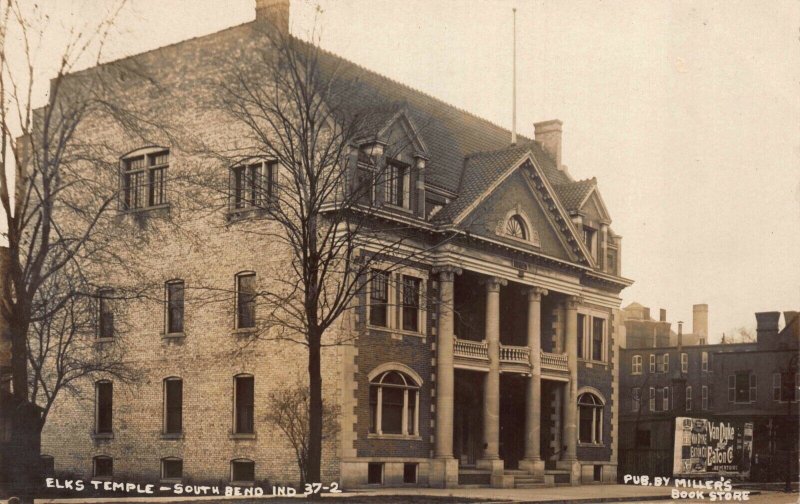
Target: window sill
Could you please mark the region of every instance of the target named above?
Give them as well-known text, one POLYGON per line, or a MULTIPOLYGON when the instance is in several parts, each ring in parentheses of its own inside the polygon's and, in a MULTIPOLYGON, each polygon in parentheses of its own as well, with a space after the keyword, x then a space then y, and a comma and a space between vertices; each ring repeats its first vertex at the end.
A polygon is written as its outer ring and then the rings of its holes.
POLYGON ((163 484, 167 485, 171 484, 182 483, 183 479, 184 478, 163 478, 159 480, 159 484, 163 484))
POLYGON ((94 344, 99 345, 101 345, 106 343, 110 343, 114 341, 114 337, 98 337, 93 340, 94 344))
POLYGON ((127 209, 121 209, 120 213, 124 215, 128 215, 145 214, 149 212, 158 211, 166 211, 167 214, 170 208, 170 203, 165 203, 163 204, 150 206, 137 208, 127 209))
POLYGON ((248 487, 252 487, 256 484, 255 483, 254 481, 231 481, 229 486, 248 487))
POLYGON ((249 328, 240 328, 234 329, 232 330, 232 334, 238 336, 249 336, 254 334, 259 330, 255 327, 251 327, 253 328, 247 327, 249 328))
POLYGON ((92 439, 97 440, 109 440, 114 439, 114 434, 115 433, 112 432, 108 433, 93 433, 92 435, 92 439))
POLYGON ((163 333, 161 334, 161 338, 165 340, 177 340, 185 338, 185 334, 184 332, 180 332, 178 333, 163 333))
POLYGON ((160 439, 164 440, 180 440, 184 439, 185 435, 184 431, 179 433, 161 433, 160 439))
POLYGON ((256 438, 256 434, 254 433, 230 433, 229 435, 229 439, 234 440, 255 440, 256 438))
POLYGON ((237 222, 254 218, 262 218, 268 216, 268 209, 257 207, 252 207, 250 208, 242 208, 233 210, 229 210, 226 214, 226 220, 230 223, 237 222))
POLYGON ((421 441, 422 437, 418 435, 391 434, 384 434, 368 433, 368 439, 389 440, 404 440, 421 441))
POLYGON ((421 332, 417 332, 379 326, 368 325, 367 326, 367 330, 374 331, 382 332, 400 335, 411 336, 419 338, 426 338, 426 334, 421 332))

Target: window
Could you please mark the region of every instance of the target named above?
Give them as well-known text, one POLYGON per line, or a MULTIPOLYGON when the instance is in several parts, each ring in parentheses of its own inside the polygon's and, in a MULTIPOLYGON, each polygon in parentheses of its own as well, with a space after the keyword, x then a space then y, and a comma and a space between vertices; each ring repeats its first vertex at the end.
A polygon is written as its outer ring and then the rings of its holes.
POLYGON ((605 320, 597 317, 593 317, 592 322, 592 359, 596 361, 604 361, 604 332, 605 320))
POLYGON ((685 397, 686 410, 689 411, 693 410, 692 409, 692 387, 690 386, 686 386, 685 397))
POLYGON ((376 270, 372 270, 372 277, 370 281, 370 286, 369 321, 370 325, 384 327, 388 327, 388 304, 389 282, 389 275, 385 272, 376 270))
POLYGON ((246 273, 241 273, 236 276, 236 329, 254 328, 256 315, 256 294, 255 281, 256 277, 255 273, 250 272, 246 273))
POLYGON ((634 355, 632 358, 632 374, 637 375, 642 374, 642 356, 640 355, 634 355))
POLYGON ((169 150, 158 150, 144 154, 130 156, 123 159, 123 173, 122 180, 123 210, 135 210, 167 204, 166 193, 166 173, 169 163, 169 150))
POLYGON ((104 380, 96 383, 96 424, 95 433, 102 434, 112 433, 113 403, 113 385, 111 381, 104 380))
POLYGON ((669 409, 669 399, 670 391, 669 387, 666 387, 662 388, 662 411, 668 411, 669 409))
POLYGON ((578 358, 585 358, 586 354, 585 347, 586 319, 586 315, 578 313, 577 316, 577 344, 578 358))
POLYGON ((387 371, 374 378, 371 382, 369 391, 370 399, 370 432, 380 435, 385 434, 417 435, 419 426, 418 414, 419 410, 419 385, 407 375, 398 371, 387 371))
POLYGON ((601 481, 602 477, 602 465, 594 465, 593 468, 593 481, 597 482, 601 481))
POLYGON ((231 169, 231 191, 232 195, 231 210, 239 210, 253 208, 263 208, 274 201, 277 166, 277 162, 258 162, 236 166, 231 169))
POLYGON ((180 280, 171 281, 166 284, 166 306, 167 310, 166 317, 166 333, 171 334, 184 333, 184 282, 180 280))
POLYGON ((512 215, 507 221, 505 231, 507 236, 523 240, 529 240, 529 235, 526 223, 520 215, 512 215))
POLYGON ((655 373, 656 371, 656 357, 654 354, 650 354, 649 357, 649 369, 650 373, 655 373))
POLYGON ((164 380, 164 433, 169 434, 177 434, 182 432, 182 380, 179 378, 168 378, 164 380))
POLYGON ((701 369, 704 373, 708 371, 708 353, 704 351, 703 351, 701 355, 701 369))
POLYGON ((639 412, 641 405, 641 389, 638 387, 634 387, 632 390, 632 412, 639 412))
POLYGON ((96 456, 93 460, 93 477, 113 477, 113 458, 106 456, 96 456))
POLYGON ((97 336, 102 339, 109 338, 113 338, 114 334, 114 314, 112 309, 111 302, 113 291, 112 289, 105 288, 98 291, 98 318, 99 322, 98 327, 98 332, 97 336))
POLYGON ((254 434, 254 377, 247 375, 242 375, 234 377, 234 434, 254 434))
POLYGON ((403 295, 402 318, 402 329, 406 331, 419 332, 420 328, 420 299, 421 281, 419 278, 403 275, 403 295))
POLYGON ((414 463, 404 463, 403 483, 408 484, 413 484, 417 483, 417 468, 418 464, 414 463))
POLYGON ((669 355, 670 354, 667 353, 663 354, 662 363, 662 372, 667 373, 669 372, 669 355))
POLYGON ((798 374, 794 372, 773 373, 773 400, 782 402, 797 401, 798 399, 798 374))
POLYGON ((596 231, 597 230, 586 226, 584 226, 583 231, 583 236, 584 242, 591 254, 593 258, 597 257, 596 231))
POLYGON ((681 372, 684 373, 688 373, 689 362, 687 353, 681 353, 681 372))
POLYGON ((653 413, 656 409, 655 388, 650 386, 649 391, 649 410, 653 413))
POLYGON ((231 461, 231 482, 255 482, 255 465, 254 461, 245 459, 237 459, 231 461))
POLYGON ((387 166, 387 180, 385 201, 393 205, 404 208, 409 208, 410 204, 409 200, 410 188, 410 171, 408 166, 393 162, 389 162, 387 166))
POLYGON ((741 403, 756 402, 756 375, 751 372, 739 372, 728 376, 728 398, 729 402, 741 403))
MULTIPOLYGON (((363 161, 359 159, 356 175, 355 185, 354 189, 356 193, 358 202, 365 204, 373 204, 375 200, 375 175, 373 161, 363 161)), ((359 158, 362 158, 362 151, 359 151, 359 158)))
POLYGON ((42 475, 46 477, 51 477, 55 475, 54 457, 50 455, 41 455, 40 459, 42 475))
POLYGON ((183 476, 183 461, 179 458, 174 458, 165 458, 161 460, 161 478, 165 480, 170 479, 180 480, 183 476))
POLYGON ((709 400, 708 388, 705 384, 701 388, 701 409, 703 410, 707 410, 709 404, 708 400, 709 400))
POLYGON ((579 442, 583 443, 598 444, 602 443, 602 424, 603 404, 601 400, 593 394, 588 392, 582 394, 578 397, 579 417, 579 442))
POLYGON ((368 464, 368 484, 383 484, 383 463, 378 463, 372 462, 368 464))

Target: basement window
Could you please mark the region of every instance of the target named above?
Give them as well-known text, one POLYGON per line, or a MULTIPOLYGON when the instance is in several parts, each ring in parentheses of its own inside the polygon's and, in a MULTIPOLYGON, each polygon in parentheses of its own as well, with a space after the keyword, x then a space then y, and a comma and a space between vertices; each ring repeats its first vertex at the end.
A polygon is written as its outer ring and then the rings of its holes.
POLYGON ((414 463, 405 463, 404 466, 403 482, 407 484, 417 484, 417 472, 418 464, 414 463))
POLYGON ((378 485, 383 484, 383 475, 384 463, 368 463, 368 479, 367 484, 373 484, 378 485))

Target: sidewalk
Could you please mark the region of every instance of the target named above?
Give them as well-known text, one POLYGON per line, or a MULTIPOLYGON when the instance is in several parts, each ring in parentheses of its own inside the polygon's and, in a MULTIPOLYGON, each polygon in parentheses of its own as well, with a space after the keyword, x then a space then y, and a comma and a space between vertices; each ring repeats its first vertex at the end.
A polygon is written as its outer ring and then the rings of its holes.
POLYGON ((671 499, 671 487, 645 487, 633 485, 592 485, 547 487, 528 489, 468 488, 437 489, 433 488, 398 488, 375 491, 366 490, 353 492, 354 495, 420 495, 461 498, 494 499, 498 501, 563 503, 583 502, 602 502, 609 498, 617 502, 624 501, 635 502, 671 499))

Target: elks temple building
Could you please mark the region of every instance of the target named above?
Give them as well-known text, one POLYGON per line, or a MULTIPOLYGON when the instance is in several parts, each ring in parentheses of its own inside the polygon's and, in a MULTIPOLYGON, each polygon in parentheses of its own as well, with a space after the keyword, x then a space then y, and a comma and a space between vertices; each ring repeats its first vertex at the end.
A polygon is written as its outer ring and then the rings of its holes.
MULTIPOLYGON (((361 307, 335 330, 355 333, 355 344, 328 348, 323 355, 324 400, 338 407, 336 435, 324 441, 323 482, 339 481, 343 488, 411 485, 448 487, 468 483, 508 487, 616 481, 618 452, 618 343, 624 329, 619 313, 620 291, 633 282, 621 276, 621 237, 614 233, 595 178, 574 181, 561 161, 562 124, 558 119, 535 124, 535 140, 521 136, 512 144, 510 131, 324 51, 321 64, 336 67, 340 79, 357 80, 349 100, 375 104, 383 111, 372 143, 356 147, 371 152, 373 162, 390 164, 397 173, 376 195, 375 219, 417 229, 418 237, 407 245, 428 252, 398 270, 375 275, 359 299, 361 307)), ((307 366, 305 348, 285 342, 257 340, 235 353, 261 318, 252 293, 270 289, 267 270, 286 260, 276 241, 247 231, 272 224, 268 219, 250 218, 237 207, 235 217, 223 210, 193 222, 203 239, 189 242, 180 236, 153 238, 136 257, 164 282, 164 300, 131 300, 115 310, 101 297, 97 345, 116 345, 117 329, 125 325, 126 355, 141 366, 145 379, 129 384, 101 378, 79 397, 61 396, 44 431, 42 452, 57 473, 72 473, 83 477, 256 484, 299 481, 295 453, 283 434, 264 419, 271 407, 269 395, 303 374, 307 366), (236 303, 200 303, 193 287, 201 285, 236 291, 236 303)), ((205 109, 202 83, 214 53, 246 58, 248 49, 269 43, 257 28, 265 24, 288 33, 289 0, 258 0, 255 21, 125 59, 148 71, 156 89, 128 74, 129 93, 119 99, 138 100, 141 110, 167 117, 205 138, 236 138, 235 127, 205 109)), ((115 125, 101 119, 77 132, 118 148, 122 192, 121 217, 141 219, 158 228, 159 218, 184 219, 181 193, 165 183, 194 164, 193 154, 165 139, 158 145, 138 145, 115 125)), ((112 73, 118 61, 84 71, 112 73)), ((281 167, 266 160, 263 167, 279 178, 281 167)), ((218 166, 234 180, 241 167, 218 166)), ((362 156, 352 155, 348 161, 364 169, 362 156)))

